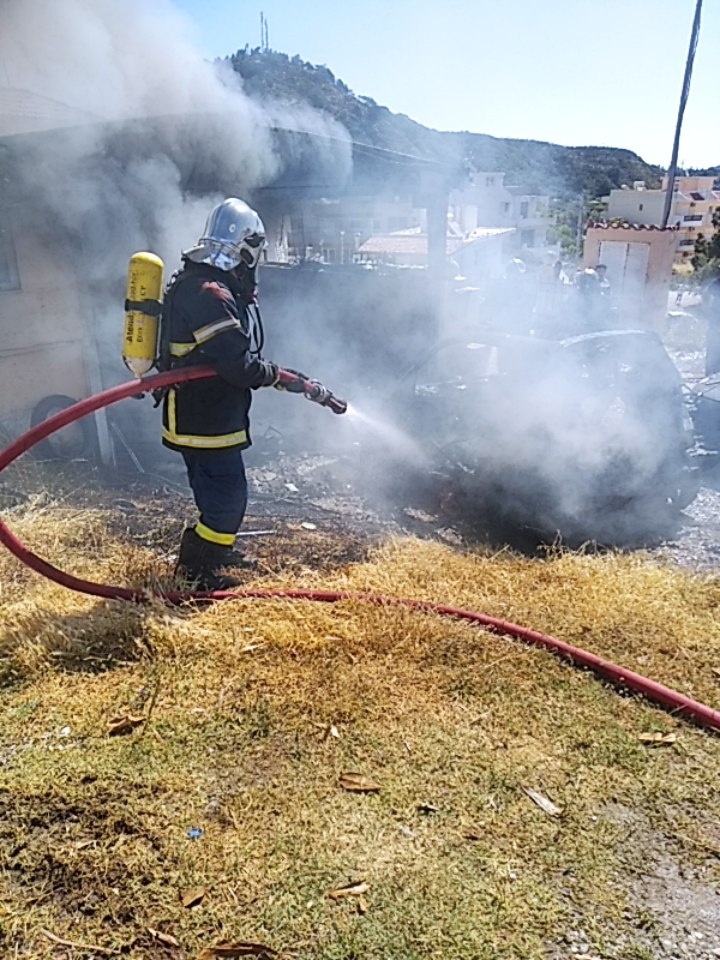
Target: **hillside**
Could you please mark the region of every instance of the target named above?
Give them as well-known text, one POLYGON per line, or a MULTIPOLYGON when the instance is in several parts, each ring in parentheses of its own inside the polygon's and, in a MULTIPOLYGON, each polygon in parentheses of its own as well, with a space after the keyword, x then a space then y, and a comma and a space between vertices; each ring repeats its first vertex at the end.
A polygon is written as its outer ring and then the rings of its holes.
POLYGON ((466 157, 476 169, 506 172, 506 182, 519 184, 530 190, 559 197, 575 196, 584 191, 591 197, 601 197, 611 189, 636 180, 644 180, 651 185, 659 185, 662 168, 648 164, 630 150, 597 146, 568 147, 534 140, 506 139, 470 132, 441 132, 424 126, 404 115, 394 113, 370 98, 357 95, 325 66, 317 66, 283 53, 246 48, 226 58, 242 79, 246 92, 255 99, 271 98, 291 103, 306 103, 329 114, 345 126, 355 140, 384 148, 449 162, 455 165, 466 157))

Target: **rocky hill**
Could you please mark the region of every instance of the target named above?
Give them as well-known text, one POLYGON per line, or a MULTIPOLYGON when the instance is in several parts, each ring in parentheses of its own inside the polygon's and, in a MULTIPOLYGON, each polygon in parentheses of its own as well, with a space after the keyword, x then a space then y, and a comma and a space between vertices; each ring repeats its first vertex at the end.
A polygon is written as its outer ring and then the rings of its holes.
POLYGON ((631 150, 594 146, 570 147, 540 141, 498 138, 474 132, 442 132, 423 126, 405 115, 394 113, 370 98, 357 95, 325 66, 317 66, 283 53, 244 48, 226 59, 242 78, 246 92, 255 99, 271 98, 291 103, 306 103, 329 114, 345 126, 355 140, 383 148, 458 164, 468 160, 476 170, 505 171, 507 184, 519 184, 530 190, 561 198, 568 198, 585 192, 589 198, 600 197, 611 189, 636 180, 645 180, 649 185, 659 186, 663 168, 649 164, 631 150))

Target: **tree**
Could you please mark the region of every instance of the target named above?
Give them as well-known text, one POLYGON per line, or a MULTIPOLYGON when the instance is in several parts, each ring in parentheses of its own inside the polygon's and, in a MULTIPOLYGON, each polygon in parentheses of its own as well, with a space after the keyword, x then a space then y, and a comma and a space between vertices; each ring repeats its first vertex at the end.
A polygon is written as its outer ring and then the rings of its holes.
POLYGON ((699 233, 695 241, 694 249, 694 253, 691 259, 692 266, 696 272, 701 270, 707 263, 709 258, 708 253, 708 242, 703 234, 699 233))
POLYGON ((712 224, 714 231, 709 241, 703 234, 699 234, 695 243, 695 252, 691 260, 694 271, 694 280, 701 284, 712 278, 720 276, 720 208, 716 208, 712 216, 712 224))
POLYGON ((713 211, 712 220, 712 225, 715 232, 708 243, 708 255, 709 259, 720 260, 720 206, 713 211))

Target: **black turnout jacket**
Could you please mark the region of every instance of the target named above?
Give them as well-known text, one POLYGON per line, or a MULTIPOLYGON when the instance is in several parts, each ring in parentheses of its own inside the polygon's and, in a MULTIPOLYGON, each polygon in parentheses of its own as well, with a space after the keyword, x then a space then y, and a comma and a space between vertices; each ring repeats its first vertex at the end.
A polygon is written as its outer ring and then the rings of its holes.
POLYGON ((251 312, 256 306, 232 274, 208 265, 186 262, 168 287, 163 308, 164 337, 172 367, 205 364, 214 368, 219 376, 214 378, 187 382, 169 390, 164 398, 162 436, 164 445, 180 451, 219 451, 250 446, 249 423, 251 389, 267 382, 271 367, 251 351, 251 312))

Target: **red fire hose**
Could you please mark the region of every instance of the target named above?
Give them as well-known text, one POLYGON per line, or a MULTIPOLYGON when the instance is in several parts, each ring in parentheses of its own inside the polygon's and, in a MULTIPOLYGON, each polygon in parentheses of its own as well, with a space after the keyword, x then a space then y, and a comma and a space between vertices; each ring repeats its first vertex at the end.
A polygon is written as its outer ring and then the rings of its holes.
MULTIPOLYGON (((720 731, 720 712, 680 693, 595 655, 552 637, 524 627, 479 613, 425 601, 370 594, 357 594, 341 591, 245 588, 241 590, 192 592, 171 591, 158 594, 164 601, 175 604, 195 600, 217 601, 244 598, 273 598, 327 602, 359 600, 382 606, 398 606, 468 621, 482 626, 494 633, 510 636, 544 649, 577 666, 585 668, 615 685, 632 691, 705 728, 720 731)), ((209 367, 193 367, 149 376, 117 386, 80 402, 53 416, 21 436, 0 453, 0 472, 25 452, 50 435, 87 415, 124 399, 183 382, 216 376, 209 367)), ((0 519, 0 542, 27 566, 48 579, 78 592, 104 598, 142 602, 148 599, 147 592, 116 586, 99 584, 76 577, 52 565, 29 550, 0 519)), ((296 375, 280 371, 289 380, 296 375)))

